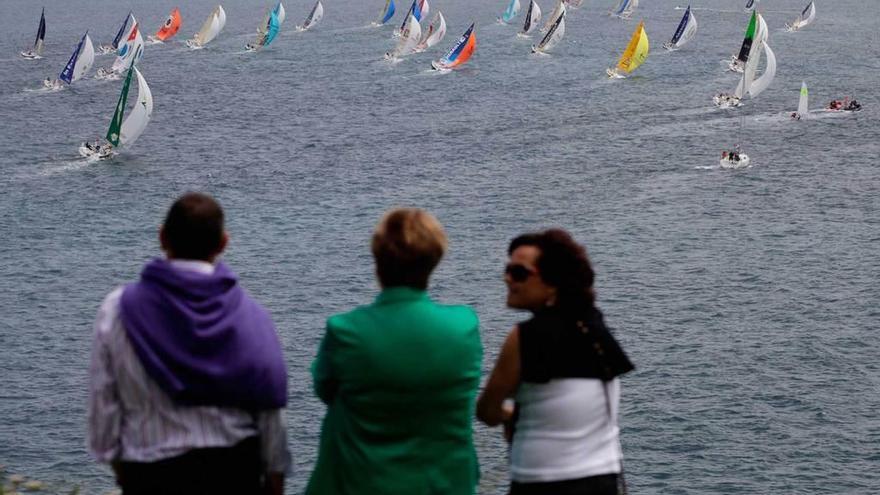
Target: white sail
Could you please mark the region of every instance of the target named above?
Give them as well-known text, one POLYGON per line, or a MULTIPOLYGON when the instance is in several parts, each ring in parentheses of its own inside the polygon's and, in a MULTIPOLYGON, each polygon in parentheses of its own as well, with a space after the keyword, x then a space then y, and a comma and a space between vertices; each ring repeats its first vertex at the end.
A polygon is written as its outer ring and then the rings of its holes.
POLYGON ((224 28, 226 24, 226 20, 227 20, 225 11, 220 4, 216 9, 216 13, 218 18, 219 24, 219 28, 218 33, 224 28))
POLYGON ((141 35, 139 24, 135 21, 131 29, 135 31, 134 40, 129 41, 130 35, 120 44, 117 57, 111 67, 112 71, 119 73, 124 72, 127 68, 131 66, 132 62, 135 58, 140 59, 143 54, 144 41, 141 35))
POLYGON ((550 28, 556 21, 561 14, 565 9, 564 0, 557 0, 557 3, 554 9, 548 17, 543 25, 540 30, 542 33, 546 33, 550 28))
POLYGON ((308 29, 315 25, 319 21, 323 18, 324 12, 323 6, 320 0, 318 0, 312 10, 310 15, 303 25, 298 27, 299 30, 303 31, 308 29))
POLYGON ((419 7, 420 7, 420 16, 423 18, 428 15, 429 15, 430 11, 430 6, 428 0, 421 0, 419 7))
POLYGON ((698 28, 698 24, 695 17, 692 12, 691 12, 687 27, 686 26, 685 31, 681 38, 677 44, 679 47, 683 45, 692 39, 696 34, 698 28))
POLYGON ((816 16, 816 10, 814 2, 811 1, 809 5, 804 9, 798 17, 788 28, 791 32, 802 28, 812 23, 816 16))
POLYGON ((95 59, 95 50, 92 41, 86 33, 84 42, 79 55, 73 69, 72 82, 81 79, 86 74, 93 64, 95 59))
POLYGON ((802 87, 801 87, 797 113, 802 117, 808 114, 809 111, 808 106, 808 89, 806 83, 802 81, 802 87))
POLYGON ((133 68, 138 81, 138 91, 137 100, 131 112, 121 125, 119 138, 120 144, 127 147, 132 145, 144 131, 148 124, 153 110, 153 101, 150 89, 145 80, 137 68, 133 68))
POLYGON ((767 61, 765 69, 762 75, 752 83, 748 90, 751 97, 756 97, 766 89, 771 84, 775 77, 777 64, 775 54, 767 43, 763 43, 764 54, 766 55, 767 61))
POLYGON ((441 11, 437 11, 427 30, 423 32, 421 39, 416 48, 417 53, 423 51, 439 43, 445 36, 447 28, 445 19, 441 11))
POLYGON ((565 11, 563 11, 561 16, 558 18, 558 22, 552 26, 540 43, 532 51, 546 53, 553 49, 560 42, 564 35, 565 31, 565 11))
MULTIPOLYGON (((277 8, 277 16, 279 24, 283 23, 286 18, 286 12, 282 3, 280 1, 277 8)), ((267 25, 268 23, 268 18, 267 20, 267 25)))
POLYGON ((200 29, 194 36, 192 40, 187 42, 188 45, 195 47, 205 45, 217 37, 225 24, 225 13, 222 8, 222 6, 218 6, 210 13, 208 17, 202 25, 200 29))
POLYGON ((534 31, 541 19, 542 13, 539 5, 533 0, 531 0, 530 7, 528 12, 524 23, 523 30, 520 34, 526 35, 534 31))
POLYGON ((394 58, 399 58, 403 56, 411 54, 413 52, 421 37, 421 27, 419 23, 412 14, 410 15, 407 21, 407 26, 402 33, 394 50, 390 55, 394 58))

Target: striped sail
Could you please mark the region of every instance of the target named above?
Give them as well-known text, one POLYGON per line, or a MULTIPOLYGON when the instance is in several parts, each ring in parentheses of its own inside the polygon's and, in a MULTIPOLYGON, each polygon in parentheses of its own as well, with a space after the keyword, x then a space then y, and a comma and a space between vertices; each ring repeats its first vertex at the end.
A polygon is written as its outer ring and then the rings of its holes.
POLYGON ((559 43, 564 36, 565 28, 565 12, 563 11, 556 21, 551 27, 539 44, 532 49, 533 52, 538 52, 545 53, 549 51, 559 43))
POLYGON ((384 24, 390 20, 394 16, 395 12, 395 5, 394 0, 386 0, 385 9, 384 7, 383 14, 381 20, 378 24, 384 24))
POLYGON ((537 27, 542 15, 540 7, 534 0, 531 0, 526 16, 523 28, 520 34, 525 35, 529 34, 537 27))
POLYGON ((435 69, 451 69, 460 66, 469 60, 475 50, 476 42, 476 38, 474 30, 475 24, 472 24, 460 38, 450 51, 441 60, 431 63, 435 69))

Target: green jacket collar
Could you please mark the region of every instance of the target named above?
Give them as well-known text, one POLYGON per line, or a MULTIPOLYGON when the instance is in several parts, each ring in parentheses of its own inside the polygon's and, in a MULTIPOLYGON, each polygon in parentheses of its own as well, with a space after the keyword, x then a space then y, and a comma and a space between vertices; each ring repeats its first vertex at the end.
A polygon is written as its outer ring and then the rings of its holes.
POLYGON ((388 304, 392 303, 422 300, 428 300, 429 298, 427 291, 405 286, 394 286, 396 287, 385 288, 377 297, 374 304, 388 304))

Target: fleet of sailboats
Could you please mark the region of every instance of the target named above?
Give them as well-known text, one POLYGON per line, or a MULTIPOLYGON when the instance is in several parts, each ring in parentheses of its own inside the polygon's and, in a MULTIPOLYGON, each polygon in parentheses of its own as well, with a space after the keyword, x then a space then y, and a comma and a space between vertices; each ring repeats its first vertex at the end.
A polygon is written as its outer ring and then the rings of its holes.
POLYGON ((663 47, 669 51, 673 51, 678 49, 692 39, 695 35, 697 31, 697 22, 691 11, 691 8, 689 4, 673 36, 669 42, 664 43, 663 47))
POLYGON ((44 47, 44 41, 46 32, 45 9, 43 8, 38 26, 37 32, 33 47, 31 49, 20 52, 20 55, 25 58, 33 60, 42 58, 42 55, 44 47))
POLYGON ((649 51, 649 41, 644 28, 644 23, 642 20, 637 26, 628 44, 615 67, 606 69, 606 73, 609 78, 618 79, 627 77, 624 74, 629 74, 641 65, 647 59, 649 51))

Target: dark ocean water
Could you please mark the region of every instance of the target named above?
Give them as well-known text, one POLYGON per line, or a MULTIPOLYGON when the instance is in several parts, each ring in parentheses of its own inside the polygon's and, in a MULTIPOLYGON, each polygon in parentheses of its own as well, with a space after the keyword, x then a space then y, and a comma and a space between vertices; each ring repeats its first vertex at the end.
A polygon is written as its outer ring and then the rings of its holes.
MULTIPOLYGON (((147 47, 140 66, 156 100, 153 121, 131 151, 109 162, 86 164, 75 155, 79 142, 105 134, 121 84, 90 79, 58 93, 34 92, 44 78, 58 74, 86 28, 96 43, 107 43, 130 7, 149 33, 160 25, 173 1, 48 0, 46 58, 31 63, 16 57, 33 39, 41 4, 24 0, 1 0, 0 13, 0 464, 60 487, 81 484, 85 493, 104 493, 113 486, 107 469, 90 461, 84 448, 86 384, 92 320, 105 292, 136 276, 143 262, 158 254, 156 230, 172 199, 191 188, 215 194, 226 208, 232 240, 226 257, 250 291, 270 308, 282 335, 291 377, 290 446, 296 462, 288 493, 300 493, 314 461, 323 406, 311 394, 308 370, 327 316, 370 301, 377 292, 367 240, 381 212, 394 205, 416 205, 433 211, 447 227, 452 249, 436 273, 431 293, 441 301, 474 304, 482 320, 487 373, 510 326, 526 316, 505 309, 501 273, 507 241, 520 232, 551 226, 565 226, 587 245, 596 268, 600 306, 639 369, 625 378, 621 425, 631 493, 697 494, 746 493, 877 493, 880 489, 880 372, 878 365, 880 194, 877 85, 880 73, 877 1, 817 1, 817 22, 796 34, 781 31, 806 0, 762 1, 780 67, 769 89, 738 112, 712 109, 711 94, 732 90, 737 79, 720 62, 739 48, 747 19, 739 0, 706 0, 694 4, 701 31, 683 50, 670 54, 661 49, 682 16, 673 1, 644 1, 640 11, 654 50, 630 80, 609 82, 603 74, 624 48, 636 23, 607 18, 612 0, 589 0, 568 15, 566 38, 549 58, 528 55, 530 42, 513 37, 517 27, 494 24, 505 1, 435 0, 448 19, 449 35, 438 47, 391 67, 379 59, 392 46, 390 26, 368 29, 384 2, 325 0, 325 19, 310 33, 292 32, 312 7, 308 1, 286 3, 288 19, 273 46, 258 54, 241 53, 271 2, 230 0, 226 29, 207 49, 191 52, 183 46, 215 4, 199 0, 180 5, 185 23, 175 43, 147 47), (859 114, 790 122, 802 79, 809 85, 814 109, 837 97, 854 94, 866 108, 859 114), (440 76, 425 71, 473 20, 477 22, 477 53, 464 70, 440 76), (717 169, 719 152, 740 139, 754 166, 737 172, 717 169)), ((505 493, 506 451, 498 431, 475 428, 482 469, 481 494, 505 493)))

